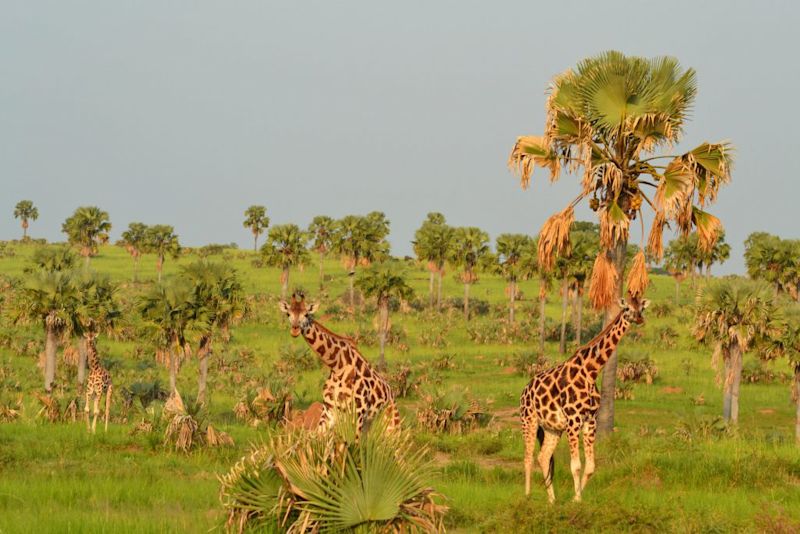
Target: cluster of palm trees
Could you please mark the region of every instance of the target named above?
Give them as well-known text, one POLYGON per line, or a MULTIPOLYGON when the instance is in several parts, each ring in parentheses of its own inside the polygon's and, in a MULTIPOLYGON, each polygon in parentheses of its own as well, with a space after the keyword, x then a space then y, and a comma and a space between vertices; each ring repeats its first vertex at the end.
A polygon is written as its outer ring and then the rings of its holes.
POLYGON ((723 232, 711 248, 706 249, 700 246, 699 236, 695 231, 685 236, 680 236, 669 243, 664 254, 664 269, 675 279, 675 301, 678 306, 680 299, 680 282, 689 277, 693 289, 695 285, 695 278, 697 274, 704 272, 709 278, 712 265, 725 263, 730 256, 730 245, 725 242, 725 236, 723 232))
MULTIPOLYGON (((35 252, 24 283, 15 294, 12 317, 15 323, 41 323, 45 335, 44 389, 52 392, 56 374, 56 353, 59 345, 64 345, 74 338, 80 340, 77 379, 79 390, 85 381, 87 343, 93 343, 98 334, 109 334, 118 329, 121 310, 117 295, 118 287, 107 277, 84 267, 76 268, 77 257, 70 247, 43 247, 35 252)), ((198 401, 205 402, 208 365, 213 340, 218 337, 227 339, 230 325, 242 316, 243 308, 242 287, 233 268, 225 264, 198 260, 183 267, 179 275, 163 283, 159 282, 137 297, 137 308, 143 321, 142 332, 157 350, 168 357, 171 389, 175 393, 180 362, 195 342, 199 366, 198 401)))
POLYGON ((748 273, 751 278, 764 281, 772 285, 776 296, 782 293, 788 294, 796 301, 800 300, 800 240, 785 239, 763 232, 754 232, 745 240, 745 260, 748 273))

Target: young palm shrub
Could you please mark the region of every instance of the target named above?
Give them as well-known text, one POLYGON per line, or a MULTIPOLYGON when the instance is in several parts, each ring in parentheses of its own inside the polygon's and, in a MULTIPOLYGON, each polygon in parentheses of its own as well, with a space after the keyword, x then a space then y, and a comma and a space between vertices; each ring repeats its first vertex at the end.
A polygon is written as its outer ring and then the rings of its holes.
POLYGON ((463 389, 452 389, 444 393, 435 391, 425 396, 423 405, 417 411, 417 422, 425 430, 437 433, 466 434, 478 428, 487 426, 493 418, 486 408, 477 400, 473 398, 463 389))
POLYGON ((253 426, 257 426, 273 422, 278 423, 288 421, 291 417, 293 402, 292 383, 287 380, 283 380, 276 378, 257 388, 249 390, 236 405, 233 411, 238 420, 242 420, 253 426))
POLYGON ((165 434, 164 445, 172 446, 177 451, 188 452, 194 448, 205 445, 210 447, 233 446, 233 440, 227 433, 214 429, 207 421, 207 414, 203 405, 199 403, 184 403, 179 393, 176 390, 174 395, 166 402, 164 412, 169 419, 165 434))
POLYGON ((269 531, 294 533, 307 532, 444 532, 443 521, 446 508, 437 502, 440 498, 428 484, 434 471, 427 450, 414 446, 411 433, 403 428, 389 432, 383 417, 379 417, 357 437, 357 419, 352 413, 337 414, 337 424, 328 433, 311 433, 302 429, 271 433, 263 444, 256 446, 225 475, 220 478, 221 486, 220 497, 227 516, 226 529, 238 533, 254 526, 269 531))

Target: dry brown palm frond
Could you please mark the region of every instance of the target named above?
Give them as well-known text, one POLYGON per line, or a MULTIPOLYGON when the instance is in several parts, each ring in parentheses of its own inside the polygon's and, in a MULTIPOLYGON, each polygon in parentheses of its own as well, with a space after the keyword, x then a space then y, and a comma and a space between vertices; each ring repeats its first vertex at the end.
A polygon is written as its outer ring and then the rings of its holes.
POLYGON ((641 250, 635 255, 627 280, 628 292, 633 299, 637 299, 643 296, 649 284, 645 255, 643 251, 641 250))
POLYGON ((67 406, 64 411, 62 415, 62 420, 67 421, 76 422, 78 414, 78 406, 77 399, 73 398, 67 406))
POLYGON ((692 218, 698 233, 698 239, 701 249, 707 252, 712 249, 721 234, 723 229, 721 221, 716 217, 704 211, 694 208, 692 218))
POLYGON ((561 255, 567 255, 570 248, 570 228, 574 220, 574 210, 573 206, 568 206, 567 208, 552 216, 545 222, 540 231, 537 251, 538 261, 544 270, 548 271, 552 270, 554 265, 556 256, 561 255))
POLYGON ((42 405, 42 407, 37 414, 37 417, 43 417, 50 422, 58 422, 61 418, 61 410, 58 401, 51 394, 43 395, 36 393, 35 395, 42 405))
POLYGON ((164 411, 169 415, 186 415, 186 410, 185 405, 179 392, 176 390, 172 396, 166 402, 164 407, 164 411))
POLYGON ((600 310, 608 308, 614 300, 614 294, 618 275, 617 270, 605 251, 601 251, 598 255, 594 263, 590 281, 589 294, 589 298, 594 308, 600 310))
POLYGON ((74 367, 78 365, 79 357, 79 352, 74 346, 70 344, 64 348, 62 357, 65 364, 74 367))
POLYGON ((550 150, 545 137, 537 136, 519 136, 509 156, 508 165, 509 169, 520 177, 521 186, 525 189, 529 186, 531 177, 535 166, 550 169, 550 181, 557 181, 560 171, 560 161, 550 150))
POLYGON ((600 211, 600 240, 602 248, 611 249, 618 241, 627 242, 629 231, 630 220, 617 203, 612 201, 605 208, 600 211))
POLYGON ((183 415, 175 415, 170 422, 165 433, 165 446, 169 443, 174 442, 175 449, 187 452, 190 450, 195 442, 196 434, 199 426, 196 420, 191 415, 185 414, 183 415))
POLYGON ((655 215, 648 238, 648 243, 647 247, 648 251, 652 257, 659 261, 663 258, 664 251, 663 246, 663 230, 666 223, 666 216, 664 210, 658 210, 655 215))
POLYGON ((206 430, 206 444, 211 447, 234 446, 234 441, 230 435, 223 431, 218 431, 209 424, 206 430))

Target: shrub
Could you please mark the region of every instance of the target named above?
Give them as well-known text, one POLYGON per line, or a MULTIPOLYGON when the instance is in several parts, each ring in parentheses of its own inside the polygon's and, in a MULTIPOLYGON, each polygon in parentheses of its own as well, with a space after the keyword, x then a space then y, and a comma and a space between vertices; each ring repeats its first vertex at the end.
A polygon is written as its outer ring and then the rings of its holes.
POLYGON ((459 388, 454 388, 445 393, 433 392, 425 396, 423 406, 418 409, 416 415, 418 425, 428 431, 439 433, 464 434, 489 424, 492 418, 482 403, 470 396, 466 390, 459 388))
POLYGON ((618 364, 617 371, 617 379, 621 382, 643 382, 651 385, 658 375, 658 369, 654 362, 647 357, 636 360, 631 360, 625 357, 621 357, 618 364))
POLYGON ((554 363, 544 356, 531 352, 522 352, 515 356, 512 364, 518 374, 531 378, 540 373, 552 367, 554 363))
POLYGON ((446 321, 440 320, 431 320, 423 323, 419 338, 421 344, 428 347, 437 348, 446 348, 449 344, 449 337, 448 337, 450 326, 446 321))
POLYGON ((207 421, 207 412, 203 405, 193 402, 184 403, 178 392, 165 403, 164 413, 169 419, 164 437, 164 445, 174 447, 175 451, 188 452, 194 448, 205 445, 210 447, 233 446, 233 440, 227 433, 214 429, 207 421))
POLYGON ((279 422, 285 422, 290 418, 293 403, 292 384, 287 380, 279 378, 273 378, 265 385, 248 391, 242 399, 234 406, 234 413, 238 419, 242 420, 253 426, 257 426, 262 423, 279 422))
POLYGON ((673 305, 665 301, 660 302, 656 303, 649 307, 648 312, 652 316, 660 318, 667 317, 673 313, 673 305))

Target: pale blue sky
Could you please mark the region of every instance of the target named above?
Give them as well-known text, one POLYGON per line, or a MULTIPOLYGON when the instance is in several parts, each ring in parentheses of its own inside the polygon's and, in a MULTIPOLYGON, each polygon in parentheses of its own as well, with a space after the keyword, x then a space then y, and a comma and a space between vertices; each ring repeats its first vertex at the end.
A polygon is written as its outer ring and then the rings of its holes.
POLYGON ((11 214, 17 200, 30 197, 41 210, 31 235, 63 240, 59 225, 79 205, 96 204, 110 212, 115 240, 131 221, 173 224, 186 245, 235 241, 249 247, 251 237, 241 225, 243 209, 254 203, 266 205, 273 223, 295 222, 305 227, 313 216, 384 211, 392 222, 393 253, 408 254, 413 231, 429 211, 442 211, 452 225, 477 225, 495 235, 509 231, 536 234, 544 220, 578 192, 577 182, 567 177, 553 187, 541 172, 525 193, 505 167, 508 154, 517 134, 541 132, 547 80, 580 59, 610 48, 644 56, 673 55, 698 71, 699 93, 683 146, 728 138, 738 147, 734 179, 712 211, 724 221, 734 252, 723 272, 742 272, 742 242, 751 231, 762 230, 798 238, 798 143, 793 132, 800 120, 797 102, 800 91, 800 5, 793 2, 671 1, 561 2, 219 2, 0 1, 0 238, 16 238, 21 230, 11 214))

